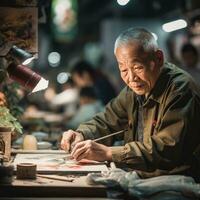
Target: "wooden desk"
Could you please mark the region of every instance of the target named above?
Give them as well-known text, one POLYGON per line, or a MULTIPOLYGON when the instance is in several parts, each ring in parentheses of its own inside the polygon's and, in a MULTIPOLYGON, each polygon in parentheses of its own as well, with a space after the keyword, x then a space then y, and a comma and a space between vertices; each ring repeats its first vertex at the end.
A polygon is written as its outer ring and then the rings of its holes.
MULTIPOLYGON (((37 174, 37 178, 34 180, 19 180, 14 177, 12 184, 8 185, 0 185, 0 198, 5 197, 42 197, 75 197, 106 197, 106 187, 102 185, 88 185, 86 181, 86 175, 82 174, 73 173, 69 174, 63 174, 59 176, 60 173, 53 173, 56 175, 52 175, 37 174), (50 179, 43 176, 56 176, 61 179, 68 179, 66 180, 58 180, 50 179)), ((63 151, 47 150, 38 150, 33 152, 29 151, 23 151, 23 153, 28 153, 28 154, 37 152, 38 153, 56 153, 54 154, 60 153, 67 154, 63 151)), ((22 151, 13 151, 12 154, 20 153, 22 151)))
POLYGON ((37 178, 36 180, 17 180, 15 177, 13 183, 10 185, 1 185, 0 188, 0 197, 54 197, 106 197, 106 189, 104 186, 100 185, 95 185, 91 186, 86 183, 86 176, 80 176, 82 177, 75 178, 73 182, 61 181, 38 177, 37 178))

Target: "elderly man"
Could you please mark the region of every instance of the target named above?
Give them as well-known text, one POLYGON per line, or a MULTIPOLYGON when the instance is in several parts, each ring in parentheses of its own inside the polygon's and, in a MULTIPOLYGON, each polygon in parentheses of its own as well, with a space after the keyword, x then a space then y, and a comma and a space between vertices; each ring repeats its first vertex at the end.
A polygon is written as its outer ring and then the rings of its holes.
POLYGON ((64 133, 61 143, 63 149, 72 149, 71 155, 77 160, 84 158, 102 161, 110 161, 131 164, 133 170, 138 170, 138 174, 143 177, 147 177, 165 174, 183 174, 190 175, 199 180, 200 174, 199 162, 200 154, 200 88, 187 73, 170 63, 164 63, 164 59, 163 52, 159 49, 156 41, 151 33, 144 29, 135 29, 131 28, 120 34, 115 43, 115 47, 114 52, 118 63, 121 76, 127 86, 122 90, 120 94, 107 105, 104 112, 98 114, 90 121, 80 125, 76 131, 70 130, 64 133), (94 142, 92 139, 123 129, 128 129, 124 134, 125 145, 116 147, 105 146, 110 144, 105 141, 105 145, 94 142))

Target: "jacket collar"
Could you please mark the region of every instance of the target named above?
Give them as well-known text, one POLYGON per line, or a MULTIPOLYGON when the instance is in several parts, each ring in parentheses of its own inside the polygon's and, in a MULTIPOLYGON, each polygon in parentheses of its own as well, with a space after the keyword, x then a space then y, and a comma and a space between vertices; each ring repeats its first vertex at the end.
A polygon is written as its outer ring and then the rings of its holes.
POLYGON ((150 100, 152 100, 158 103, 162 103, 159 101, 161 101, 160 97, 163 93, 165 90, 170 79, 170 74, 168 73, 170 70, 169 65, 170 64, 166 63, 162 66, 161 71, 161 72, 156 83, 154 87, 149 94, 145 102, 145 104, 150 100))

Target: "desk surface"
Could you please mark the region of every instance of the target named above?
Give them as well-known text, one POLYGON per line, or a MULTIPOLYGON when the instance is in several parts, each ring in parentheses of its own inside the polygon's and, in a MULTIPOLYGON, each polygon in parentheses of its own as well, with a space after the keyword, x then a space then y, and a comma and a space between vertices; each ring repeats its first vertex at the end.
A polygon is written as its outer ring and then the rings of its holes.
MULTIPOLYGON (((37 178, 34 180, 19 180, 14 176, 12 184, 8 185, 0 185, 0 197, 53 197, 105 197, 107 196, 106 187, 102 185, 89 185, 86 180, 86 175, 81 174, 72 174, 74 173, 58 175, 60 174, 58 173, 53 174, 55 175, 51 174, 52 175, 37 174, 37 178), (53 177, 57 179, 58 180, 52 179, 52 178, 53 177), (51 178, 47 178, 47 177, 51 177, 51 178), (43 176, 48 176, 46 177, 43 176)), ((60 151, 55 151, 55 150, 52 152, 56 153, 60 153, 60 151)))
POLYGON ((38 177, 34 180, 17 180, 14 176, 14 180, 11 185, 1 185, 0 196, 1 197, 106 197, 106 189, 104 186, 100 185, 88 185, 86 181, 86 176, 82 176, 80 177, 75 178, 72 182, 48 179, 49 178, 38 177))

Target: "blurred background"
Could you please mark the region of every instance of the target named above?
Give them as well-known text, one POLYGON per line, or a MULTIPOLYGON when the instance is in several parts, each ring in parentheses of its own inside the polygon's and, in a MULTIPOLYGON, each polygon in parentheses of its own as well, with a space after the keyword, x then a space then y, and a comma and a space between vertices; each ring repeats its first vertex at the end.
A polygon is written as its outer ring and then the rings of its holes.
MULTIPOLYGON (((117 95, 124 85, 120 77, 113 50, 115 40, 119 33, 129 27, 141 27, 149 29, 157 40, 160 47, 165 51, 165 59, 187 70, 196 80, 200 82, 200 67, 199 62, 200 40, 200 0, 175 0, 171 1, 163 0, 57 0, 20 0, 6 1, 2 0, 0 3, 0 17, 1 21, 0 28, 0 51, 4 44, 9 42, 22 48, 33 54, 36 59, 29 67, 35 71, 40 73, 45 79, 49 80, 49 87, 45 90, 35 93, 30 93, 20 88, 16 89, 18 100, 16 104, 22 108, 22 115, 20 119, 23 126, 24 132, 37 131, 50 133, 61 132, 69 128, 76 128, 81 122, 86 121, 99 111, 103 110, 108 101, 117 95)), ((3 65, 4 53, 1 56, 1 66, 3 65)), ((7 94, 6 98, 12 98, 13 94, 7 94)), ((2 85, 2 93, 6 93, 2 85)), ((7 86, 9 81, 5 81, 7 86)), ((5 82, 1 84, 5 87, 5 82)))

